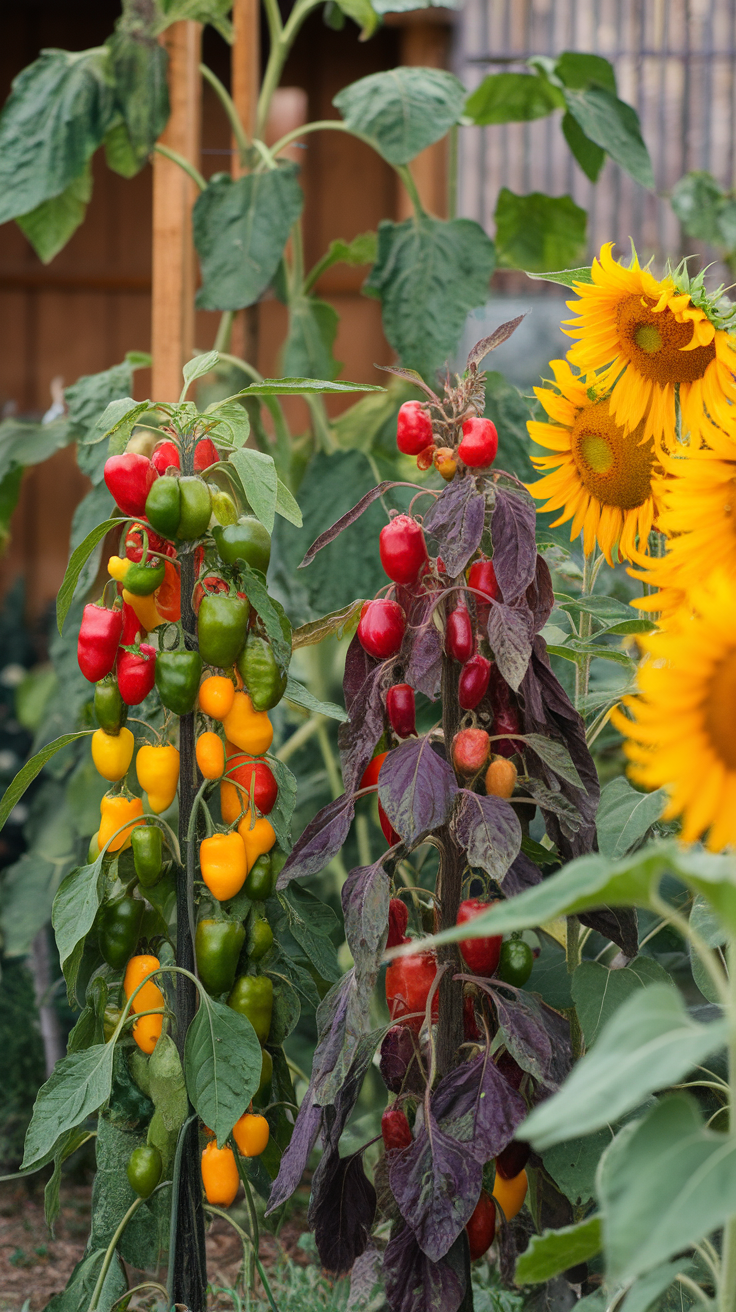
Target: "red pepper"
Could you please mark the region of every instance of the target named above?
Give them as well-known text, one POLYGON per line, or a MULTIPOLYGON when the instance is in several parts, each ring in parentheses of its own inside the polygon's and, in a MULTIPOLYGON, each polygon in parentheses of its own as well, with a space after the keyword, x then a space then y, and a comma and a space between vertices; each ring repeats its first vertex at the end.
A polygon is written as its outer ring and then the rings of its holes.
POLYGON ((411 1145, 413 1141, 411 1130, 406 1116, 403 1110, 394 1105, 385 1109, 381 1121, 381 1129, 384 1145, 386 1151, 401 1150, 411 1145))
POLYGON ((393 827, 379 800, 378 807, 378 813, 380 825, 385 838, 390 847, 392 847, 401 841, 401 837, 393 827))
POLYGON ((139 705, 154 688, 156 652, 154 647, 145 643, 140 645, 138 652, 119 651, 117 661, 117 677, 120 694, 124 703, 129 706, 139 705))
POLYGON ((490 753, 490 741, 488 733, 484 730, 477 728, 462 729, 455 735, 452 742, 451 751, 453 766, 458 773, 469 778, 477 774, 487 764, 490 753))
MULTIPOLYGON (((520 721, 518 712, 512 701, 510 690, 494 662, 490 670, 489 692, 493 717, 493 735, 499 735, 505 732, 515 734, 520 733, 520 721)), ((493 741, 492 748, 496 754, 509 758, 519 751, 519 743, 509 738, 493 741)))
POLYGON ((463 436, 458 448, 458 456, 468 466, 474 468, 486 468, 492 464, 498 451, 498 435, 495 425, 491 420, 480 417, 470 417, 463 422, 462 429, 463 436))
POLYGON ((461 670, 458 688, 458 699, 460 707, 464 710, 471 710, 478 706, 487 691, 490 676, 491 662, 481 655, 474 655, 463 666, 461 670))
POLYGON ((127 515, 136 516, 144 514, 146 500, 151 487, 158 477, 158 472, 149 458, 139 453, 128 452, 108 458, 104 467, 104 481, 119 508, 127 515))
MULTIPOLYGON (((492 561, 486 558, 482 558, 471 565, 468 575, 468 585, 478 593, 482 593, 490 600, 500 599, 501 595, 492 561)), ((475 598, 476 608, 479 623, 485 630, 490 609, 489 603, 481 601, 476 594, 475 598)))
POLYGON ((531 1151, 529 1143, 522 1140, 513 1139, 507 1146, 495 1159, 496 1172, 504 1179, 514 1179, 526 1167, 531 1151))
POLYGON ((165 474, 168 468, 172 466, 179 470, 181 466, 179 449, 174 441, 162 441, 156 448, 151 458, 152 463, 160 475, 165 474))
POLYGON ((230 743, 226 742, 227 770, 232 772, 227 775, 228 781, 239 785, 245 792, 238 791, 238 798, 243 809, 247 809, 250 804, 251 785, 256 808, 263 815, 269 815, 278 797, 278 785, 269 767, 266 763, 241 752, 230 743))
POLYGON ((386 700, 386 710, 391 727, 399 737, 404 738, 416 735, 415 693, 409 684, 397 684, 388 689, 386 700))
POLYGON ((381 563, 387 575, 393 582, 407 586, 415 584, 419 576, 428 563, 427 549, 422 529, 416 520, 405 514, 400 514, 381 530, 379 537, 379 548, 381 563))
POLYGON ((203 438, 196 444, 194 455, 194 469, 195 473, 201 473, 212 465, 218 463, 220 458, 217 450, 211 439, 207 438, 203 438))
POLYGON ((421 402, 413 400, 402 404, 398 412, 397 421, 397 447, 403 454, 417 455, 433 441, 432 423, 429 415, 421 402))
POLYGON ((363 606, 357 632, 360 643, 368 654, 378 659, 386 659, 397 655, 401 647, 406 626, 406 617, 402 607, 396 602, 385 598, 366 602, 363 606))
POLYGON ((383 763, 388 755, 388 750, 375 755, 371 760, 366 768, 360 781, 359 788, 363 789, 377 786, 378 778, 383 763))
POLYGON ((118 648, 123 630, 123 616, 121 608, 111 609, 88 603, 84 608, 78 639, 78 661, 80 669, 87 680, 96 683, 110 673, 114 667, 118 648))
POLYGON ((464 601, 460 601, 455 609, 451 612, 447 618, 445 629, 445 643, 447 655, 462 664, 469 660, 473 653, 475 643, 472 622, 468 608, 464 601))
POLYGON ((389 905, 388 937, 386 947, 391 948, 396 946, 403 941, 408 922, 408 910, 405 903, 398 898, 391 898, 389 905))
POLYGON ((165 574, 164 581, 156 591, 154 597, 156 608, 163 619, 176 623, 181 617, 181 589, 179 573, 171 560, 165 560, 165 574))
MULTIPOLYGON (((136 563, 142 561, 143 551, 143 530, 141 524, 133 524, 127 533, 125 540, 125 557, 136 563)), ((163 538, 150 528, 146 527, 148 542, 149 555, 153 554, 167 556, 172 558, 176 557, 176 549, 173 543, 163 538)))
MULTIPOLYGON (((459 941, 460 950, 471 972, 477 975, 492 976, 498 966, 503 936, 486 936, 459 941)), ((490 908, 495 902, 485 902, 479 899, 468 899, 460 903, 455 923, 461 926, 490 908)))
MULTIPOLYGON (((437 959, 432 951, 410 954, 392 961, 386 972, 385 982, 386 996, 392 1021, 404 1018, 413 1013, 421 1013, 404 1022, 418 1032, 422 1024, 428 995, 437 971, 437 959)), ((439 997, 436 989, 433 999, 431 1015, 432 1021, 436 1021, 438 1016, 439 997)))
POLYGON ((120 641, 122 646, 130 646, 135 645, 139 634, 142 628, 141 623, 133 607, 128 603, 124 601, 122 611, 122 632, 120 641))
POLYGON ((207 575, 195 585, 193 596, 193 607, 195 615, 198 615, 201 602, 204 596, 208 593, 225 593, 229 592, 229 587, 226 581, 214 575, 207 575))
POLYGON ((477 1260, 488 1250, 495 1236, 496 1218, 495 1204, 486 1191, 482 1190, 477 1204, 466 1226, 471 1261, 477 1260))

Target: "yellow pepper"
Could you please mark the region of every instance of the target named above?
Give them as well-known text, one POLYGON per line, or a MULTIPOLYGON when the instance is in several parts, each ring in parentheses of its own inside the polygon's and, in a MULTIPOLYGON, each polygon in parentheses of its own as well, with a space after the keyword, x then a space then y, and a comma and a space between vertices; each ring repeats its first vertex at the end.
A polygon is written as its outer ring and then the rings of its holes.
POLYGON ((143 596, 136 595, 123 588, 123 600, 131 606, 144 629, 149 633, 165 622, 157 609, 154 598, 154 594, 143 596))
POLYGON ((122 850, 130 846, 130 835, 136 824, 143 823, 143 804, 140 798, 106 794, 102 799, 100 806, 101 818, 97 839, 101 850, 113 834, 129 821, 126 828, 116 835, 107 850, 111 852, 122 850))
POLYGON ((249 809, 245 813, 238 826, 238 832, 242 838, 245 849, 248 869, 250 871, 258 857, 270 851, 276 840, 276 835, 272 825, 266 817, 258 817, 252 822, 252 814, 249 809))
POLYGON ((220 806, 223 823, 231 825, 240 819, 246 797, 238 791, 235 785, 228 780, 223 779, 220 784, 220 806))
POLYGON ((100 728, 92 735, 91 746, 93 762, 99 774, 105 779, 111 782, 117 782, 125 776, 132 760, 135 743, 134 735, 124 726, 117 735, 110 735, 100 728))
POLYGON ((111 577, 118 582, 124 582, 126 576, 133 562, 129 559, 114 555, 109 558, 107 566, 108 572, 111 577))
POLYGON ((150 808, 156 814, 163 812, 170 806, 176 795, 180 766, 180 755, 178 750, 170 745, 157 746, 145 745, 139 749, 136 761, 136 771, 139 784, 147 794, 150 808))
POLYGON ((236 692, 233 699, 233 705, 223 722, 227 739, 243 751, 253 755, 260 755, 269 749, 273 738, 273 728, 266 711, 254 711, 249 695, 244 692, 236 692))
POLYGON ((214 897, 221 901, 229 900, 240 891, 247 874, 247 864, 244 842, 238 831, 231 831, 225 834, 215 834, 207 838, 200 844, 199 855, 200 868, 203 880, 214 897))

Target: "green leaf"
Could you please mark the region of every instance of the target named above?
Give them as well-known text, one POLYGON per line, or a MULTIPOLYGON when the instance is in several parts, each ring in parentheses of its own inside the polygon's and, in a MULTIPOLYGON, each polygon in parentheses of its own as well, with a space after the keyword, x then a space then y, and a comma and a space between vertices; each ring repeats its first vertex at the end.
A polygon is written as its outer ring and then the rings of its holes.
MULTIPOLYGON (((167 78, 168 55, 165 49, 154 36, 144 32, 139 25, 135 31, 127 31, 124 20, 108 40, 115 83, 116 103, 124 121, 129 148, 136 165, 136 172, 143 168, 167 122, 170 111, 167 78)), ((133 176, 128 171, 124 176, 133 176)))
POLYGON ((628 1283, 722 1226, 736 1211, 736 1142, 705 1127, 695 1100, 683 1092, 664 1098, 640 1121, 624 1128, 604 1155, 598 1175, 598 1188, 603 1224, 607 1275, 612 1279, 628 1283))
POLYGON ((368 136, 387 161, 394 165, 405 165, 428 146, 441 139, 462 116, 466 91, 455 75, 438 69, 402 66, 389 71, 372 74, 346 87, 332 100, 350 129, 368 136))
POLYGON ((169 1035, 161 1034, 149 1061, 148 1068, 150 1097, 161 1116, 164 1127, 169 1133, 178 1131, 188 1116, 188 1097, 181 1064, 175 1042, 169 1035))
POLYGON ((354 267, 375 263, 377 251, 377 235, 373 230, 357 235, 349 242, 337 238, 331 242, 325 255, 316 264, 306 279, 305 288, 309 291, 328 268, 339 262, 354 267))
POLYGON ((139 417, 149 409, 149 401, 136 402, 128 395, 109 402, 104 411, 97 420, 78 441, 85 445, 94 445, 115 434, 122 432, 127 440, 139 417))
POLYGON ((234 181, 226 174, 217 174, 198 197, 193 210, 193 232, 202 270, 202 286, 197 294, 197 306, 201 309, 236 310, 255 303, 274 277, 292 226, 302 212, 303 194, 298 182, 296 165, 289 163, 263 173, 246 174, 234 181))
POLYGON ((58 1062, 50 1078, 39 1091, 34 1106, 32 1118, 26 1138, 23 1169, 40 1166, 51 1159, 62 1136, 78 1126, 99 1109, 109 1096, 112 1082, 112 1067, 115 1044, 109 1043, 94 1046, 66 1057, 58 1062))
POLYGON ((527 270, 527 276, 535 280, 542 280, 568 287, 574 287, 576 283, 583 283, 587 285, 592 285, 592 278, 590 266, 577 267, 579 268, 540 273, 527 270))
POLYGON ((615 71, 612 64, 602 56, 576 51, 564 51, 554 63, 554 74, 568 89, 585 90, 593 86, 604 87, 615 95, 617 91, 615 71))
POLYGON ((197 1113, 216 1136, 218 1147, 223 1146, 235 1123, 244 1112, 258 1087, 261 1068, 261 1050, 255 1031, 247 1018, 226 1005, 202 996, 198 1011, 187 1032, 185 1047, 185 1074, 187 1091, 197 1113))
POLYGON ((193 381, 211 372, 219 362, 219 353, 215 350, 195 356, 184 365, 182 370, 184 381, 188 388, 193 381))
POLYGON ((63 1163, 92 1137, 90 1131, 84 1128, 72 1129, 65 1135, 54 1156, 54 1169, 44 1188, 44 1207, 46 1223, 53 1237, 55 1223, 60 1211, 60 1188, 63 1163))
POLYGON ((287 671, 291 656, 291 645, 285 638, 279 613, 273 600, 268 594, 266 587, 259 576, 242 560, 240 566, 242 586, 251 605, 257 612, 266 629, 273 653, 282 672, 287 671))
POLYGON ((116 516, 98 524, 72 553, 57 598, 57 624, 60 635, 63 631, 63 626, 71 604, 80 574, 90 554, 111 529, 122 524, 124 520, 116 516))
POLYGON ((55 897, 52 912, 52 921, 62 969, 77 945, 91 929, 101 902, 103 886, 103 859, 100 855, 94 863, 73 869, 62 883, 55 897))
POLYGON ((333 380, 341 370, 342 364, 334 358, 333 351, 339 320, 337 313, 331 305, 313 296, 298 296, 289 303, 289 331, 283 350, 283 372, 288 375, 333 380))
POLYGON ((677 182, 670 195, 671 205, 687 234, 709 244, 731 250, 736 246, 736 200, 724 193, 720 185, 710 173, 702 171, 694 171, 685 175, 677 182))
POLYGON ((229 463, 236 470, 244 493, 253 512, 264 525, 270 534, 273 530, 277 498, 277 476, 273 457, 249 447, 245 447, 231 453, 229 463))
POLYGON ((341 722, 346 722, 349 718, 345 710, 334 703, 322 701, 315 696, 303 685, 289 674, 284 696, 287 701, 308 711, 312 714, 320 714, 341 722))
POLYGON ((125 178, 131 178, 137 174, 141 168, 139 157, 133 147, 128 129, 122 115, 118 115, 106 133, 104 138, 105 160, 108 167, 113 171, 125 178))
POLYGON ((249 438, 251 427, 250 418, 247 411, 239 401, 230 400, 214 403, 208 407, 205 413, 208 417, 207 432, 216 443, 223 443, 236 448, 243 447, 249 438))
POLYGON ((57 752, 79 738, 91 735, 92 730, 83 730, 63 735, 47 744, 23 766, 6 790, 0 802, 0 830, 3 828, 11 812, 24 793, 46 764, 57 752))
POLYGON ((97 48, 78 52, 49 49, 16 77, 0 118, 0 223, 20 215, 27 216, 44 202, 59 196, 85 172, 88 161, 102 140, 115 114, 107 50, 97 48))
MULTIPOLYGON (((45 1312, 79 1312, 88 1308, 106 1255, 105 1248, 87 1254, 75 1267, 63 1293, 54 1295, 46 1306, 45 1312)), ((109 1312, 125 1296, 128 1286, 127 1281, 117 1254, 115 1254, 108 1270, 99 1299, 96 1305, 96 1312, 109 1312)))
POLYGON ((660 817, 667 798, 666 789, 660 789, 653 793, 645 794, 634 789, 623 776, 610 781, 602 791, 596 818, 599 850, 606 856, 615 859, 622 857, 643 838, 660 817))
POLYGON ((276 512, 293 524, 297 527, 301 527, 303 522, 301 511, 298 504, 288 488, 277 475, 276 504, 276 512))
POLYGON ((728 1024, 724 1018, 703 1026, 689 1016, 679 995, 671 985, 654 984, 644 989, 638 989, 618 1009, 599 1034, 595 1045, 575 1067, 561 1090, 532 1111, 524 1124, 524 1135, 541 1151, 570 1137, 583 1135, 602 1128, 638 1106, 648 1095, 681 1079, 727 1041, 728 1024))
POLYGON ((571 638, 564 644, 547 644, 548 653, 555 655, 581 666, 589 659, 602 659, 633 669, 635 664, 632 658, 625 653, 606 646, 571 638))
POLYGON ((572 995, 587 1048, 591 1046, 602 1028, 618 1008, 625 1001, 637 990, 654 983, 661 983, 673 987, 671 978, 661 965, 651 958, 638 957, 629 965, 620 969, 610 969, 600 963, 592 961, 582 962, 576 969, 572 977, 572 995))
POLYGON ((364 599, 358 598, 342 608, 307 623, 294 630, 292 636, 292 649, 318 644, 331 635, 341 638, 346 634, 352 634, 357 627, 362 608, 365 603, 364 599))
POLYGON ((534 120, 545 117, 557 109, 565 106, 564 95, 551 82, 534 75, 509 72, 504 72, 486 77, 467 99, 464 112, 479 126, 534 120))
POLYGON ((528 991, 539 994, 543 1001, 555 1009, 561 1011, 573 1006, 571 990, 572 975, 568 972, 565 950, 558 942, 540 931, 540 954, 534 961, 532 972, 527 985, 528 991))
POLYGON ((360 41, 368 40, 374 33, 378 25, 379 20, 378 15, 369 0, 335 0, 342 13, 349 17, 361 28, 360 41))
MULTIPOLYGON (((140 364, 126 357, 124 361, 108 369, 92 375, 82 376, 72 385, 64 390, 64 398, 68 408, 70 421, 74 425, 76 441, 88 442, 100 421, 101 414, 111 402, 125 400, 132 406, 136 404, 129 395, 133 385, 133 372, 140 364)), ((107 427, 110 433, 116 430, 118 424, 107 427)), ((108 435, 103 428, 100 436, 108 435)), ((147 408, 147 403, 142 403, 141 409, 147 408)))
POLYGON ((585 253, 587 216, 569 195, 552 197, 537 191, 522 197, 503 187, 499 193, 495 214, 496 232, 496 243, 499 265, 537 272, 573 263, 585 253))
POLYGON ((335 925, 335 916, 331 909, 301 884, 294 882, 286 889, 276 895, 287 918, 289 932, 298 943, 323 979, 334 984, 341 976, 342 972, 338 963, 335 948, 329 936, 335 925))
POLYGON ((162 31, 174 22, 188 20, 212 25, 218 31, 225 41, 231 44, 234 38, 232 24, 228 18, 232 5, 232 0, 163 0, 162 8, 166 16, 157 29, 162 31))
POLYGON ((595 1180, 597 1168, 602 1154, 611 1142, 613 1132, 607 1127, 592 1134, 552 1146, 543 1155, 544 1168, 558 1187, 575 1207, 584 1207, 595 1195, 595 1180))
POLYGON ((540 1235, 532 1235, 527 1249, 518 1259, 514 1278, 518 1285, 540 1283, 597 1255, 602 1250, 601 1216, 593 1215, 578 1224, 554 1230, 546 1230, 540 1235))
POLYGON ((291 850, 290 826, 296 801, 297 783, 293 774, 286 764, 275 757, 268 757, 269 767, 274 775, 278 786, 278 794, 276 802, 268 817, 274 829, 279 846, 287 853, 291 850))
POLYGON ((586 90, 566 89, 565 96, 569 111, 576 120, 586 137, 604 150, 636 181, 648 189, 653 189, 655 184, 650 157, 641 135, 639 119, 633 107, 618 99, 612 91, 600 86, 594 86, 586 90))
POLYGON ((478 223, 468 219, 441 220, 424 216, 399 223, 383 220, 378 229, 378 258, 364 285, 364 291, 381 299, 384 331, 390 344, 399 354, 402 364, 431 380, 457 346, 468 312, 485 303, 495 265, 495 247, 478 223))
POLYGON ((265 379, 258 383, 254 383, 236 395, 237 397, 266 396, 313 395, 324 393, 329 394, 344 394, 354 392, 382 392, 386 389, 376 385, 354 383, 341 380, 332 381, 298 377, 294 378, 265 379))
POLYGON ((43 263, 49 263, 64 246, 83 221, 92 193, 92 177, 91 168, 88 162, 83 172, 71 181, 59 195, 44 201, 29 213, 17 217, 16 221, 43 263))
POLYGON ((590 181, 596 182, 598 178, 606 158, 606 152, 586 136, 576 118, 568 110, 563 117, 561 124, 564 137, 574 157, 581 168, 590 181))
MULTIPOLYGON (((703 896, 699 893, 693 900, 689 918, 692 929, 699 933, 710 948, 719 948, 724 946, 727 940, 727 933, 721 921, 703 896)), ((721 999, 698 953, 693 950, 692 944, 688 943, 688 951, 693 979, 696 985, 708 1002, 720 1003, 721 999)))
POLYGON ((578 787, 583 788, 582 781, 567 749, 564 744, 540 734, 530 733, 524 736, 524 744, 528 747, 556 773, 558 777, 578 787))

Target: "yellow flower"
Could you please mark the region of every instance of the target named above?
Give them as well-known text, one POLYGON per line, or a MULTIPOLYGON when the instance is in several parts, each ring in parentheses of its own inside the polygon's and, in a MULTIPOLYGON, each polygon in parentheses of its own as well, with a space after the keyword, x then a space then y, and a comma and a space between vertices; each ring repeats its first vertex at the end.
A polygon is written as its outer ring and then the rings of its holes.
POLYGON ((642 435, 673 451, 676 443, 675 394, 679 385, 683 438, 689 434, 695 447, 706 439, 714 424, 726 429, 733 420, 730 405, 736 401, 736 388, 732 371, 736 366, 733 340, 725 330, 717 328, 708 316, 670 276, 659 280, 639 264, 634 252, 630 268, 616 262, 611 255, 613 242, 603 246, 591 269, 592 284, 574 284, 580 299, 567 304, 577 317, 568 321, 567 334, 576 340, 567 357, 584 372, 596 370, 600 388, 612 391, 610 401, 611 414, 628 433, 643 425, 642 435))
POLYGON ((629 434, 612 417, 609 399, 590 399, 586 380, 575 376, 565 361, 552 361, 551 365, 558 391, 543 387, 534 390, 552 423, 530 421, 527 426, 532 439, 555 454, 548 456, 530 456, 537 470, 553 470, 528 488, 534 497, 547 502, 539 509, 564 511, 555 525, 572 520, 571 541, 582 532, 585 552, 590 555, 597 541, 610 565, 614 546, 624 558, 633 559, 638 537, 643 552, 657 511, 652 487, 657 467, 651 438, 644 438, 642 425, 629 434))
POLYGON ((640 696, 624 699, 635 719, 629 720, 617 709, 611 718, 627 739, 623 748, 631 761, 630 777, 648 789, 666 786, 671 797, 662 818, 682 817, 682 841, 693 842, 709 830, 707 845, 713 852, 736 843, 736 580, 721 572, 697 591, 697 613, 679 611, 668 626, 655 635, 638 639, 647 655, 639 669, 640 696))

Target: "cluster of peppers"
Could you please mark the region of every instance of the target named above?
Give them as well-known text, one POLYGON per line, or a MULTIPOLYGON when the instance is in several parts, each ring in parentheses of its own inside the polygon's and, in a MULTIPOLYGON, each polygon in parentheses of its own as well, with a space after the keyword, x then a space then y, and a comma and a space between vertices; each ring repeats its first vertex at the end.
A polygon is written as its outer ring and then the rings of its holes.
MULTIPOLYGON (((114 786, 101 801, 99 829, 90 842, 89 861, 103 849, 119 855, 131 849, 134 875, 99 911, 95 928, 101 956, 113 970, 123 972, 123 991, 137 1017, 131 1033, 140 1050, 150 1056, 161 1034, 166 1011, 164 995, 152 977, 161 966, 158 957, 140 949, 156 919, 144 895, 169 873, 163 826, 155 821, 176 800, 180 762, 176 718, 198 712, 196 756, 208 834, 199 845, 199 869, 210 905, 197 924, 195 940, 196 970, 205 989, 248 1018, 261 1042, 262 1060, 257 1099, 268 1098, 274 1064, 267 1047, 273 1007, 273 983, 258 967, 274 940, 264 909, 285 859, 268 818, 278 798, 278 785, 265 757, 274 733, 268 714, 283 696, 287 681, 244 593, 237 590, 238 571, 243 562, 265 578, 270 559, 270 535, 255 517, 239 514, 232 497, 201 476, 220 459, 210 438, 201 438, 194 450, 194 476, 181 476, 179 446, 174 437, 157 445, 150 459, 137 451, 111 457, 105 464, 104 480, 127 520, 121 541, 124 554, 111 556, 107 569, 118 593, 111 608, 102 601, 84 608, 78 643, 78 662, 85 677, 95 684, 94 708, 99 727, 91 737, 95 769, 114 786), (182 630, 179 552, 194 550, 197 580, 192 601, 197 618, 198 651, 188 647, 182 630), (139 746, 126 723, 129 707, 140 705, 155 689, 165 713, 162 732, 139 746), (218 786, 222 826, 214 826, 203 796, 218 786), (148 803, 127 789, 125 780, 134 758, 137 782, 148 803), (242 890, 248 901, 248 913, 222 908, 242 890), (176 625, 175 647, 163 644, 176 625)), ((229 1205, 237 1192, 239 1176, 232 1148, 211 1141, 201 1155, 205 1195, 212 1204, 229 1205)), ((151 1143, 136 1148, 127 1167, 130 1183, 142 1197, 149 1196, 161 1176, 161 1156, 151 1143)), ((236 1124, 232 1136, 243 1156, 260 1156, 269 1141, 268 1121, 250 1110, 236 1124)))
POLYGON ((493 421, 471 414, 462 422, 462 437, 453 447, 446 444, 449 439, 446 435, 438 445, 427 406, 414 399, 403 404, 398 412, 397 427, 397 446, 402 453, 416 457, 417 468, 427 470, 433 465, 445 481, 452 481, 460 464, 472 469, 486 469, 494 462, 498 448, 498 434, 493 421))

